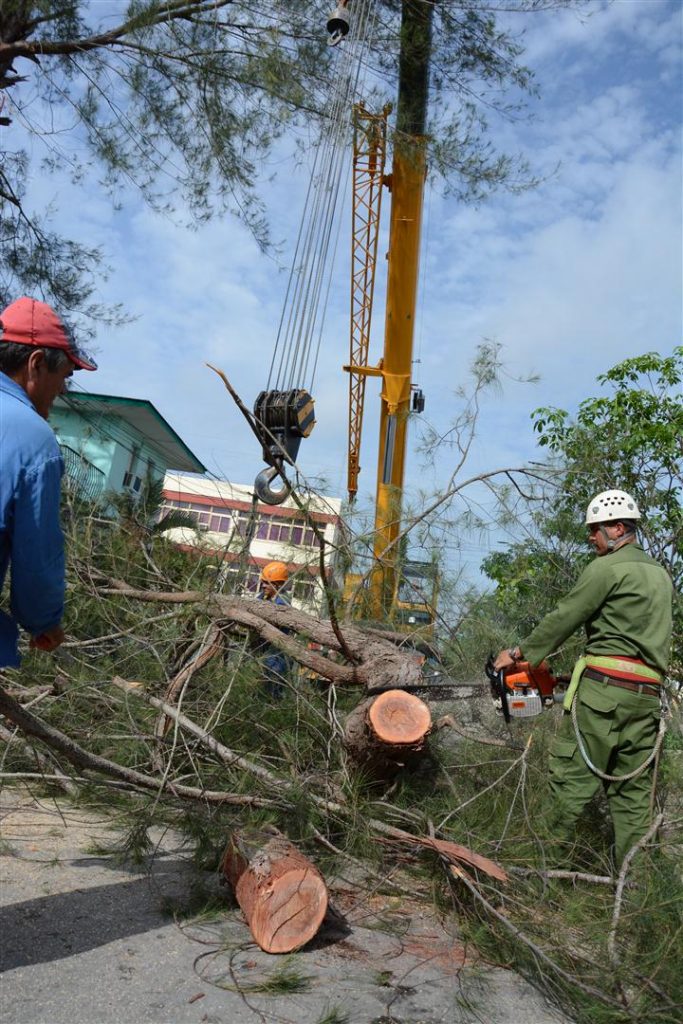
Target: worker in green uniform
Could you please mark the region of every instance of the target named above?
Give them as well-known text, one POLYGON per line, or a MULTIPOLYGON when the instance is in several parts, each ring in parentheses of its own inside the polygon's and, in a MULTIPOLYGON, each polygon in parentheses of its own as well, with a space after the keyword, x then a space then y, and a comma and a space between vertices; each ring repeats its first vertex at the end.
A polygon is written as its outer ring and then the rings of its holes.
POLYGON ((597 555, 580 576, 575 586, 517 647, 500 652, 493 664, 497 672, 523 659, 536 666, 583 624, 586 631, 586 655, 578 660, 565 700, 563 721, 550 749, 549 777, 552 794, 555 798, 554 833, 569 837, 580 813, 602 784, 608 798, 615 836, 615 863, 620 866, 625 855, 650 827, 652 768, 632 775, 646 760, 657 739, 661 709, 660 689, 668 666, 672 629, 672 582, 664 567, 645 553, 637 541, 636 524, 641 515, 634 499, 622 490, 609 490, 599 494, 589 503, 586 518, 590 541, 597 555), (571 712, 575 700, 575 724, 571 712))

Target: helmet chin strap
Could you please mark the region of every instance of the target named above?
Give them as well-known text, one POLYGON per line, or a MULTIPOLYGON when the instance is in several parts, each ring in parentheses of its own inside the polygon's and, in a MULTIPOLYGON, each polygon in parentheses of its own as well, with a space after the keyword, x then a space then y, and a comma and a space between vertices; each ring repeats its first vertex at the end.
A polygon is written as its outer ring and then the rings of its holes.
POLYGON ((630 542, 635 534, 634 530, 627 531, 622 537, 615 539, 610 539, 607 534, 604 524, 599 524, 599 531, 605 541, 607 549, 606 554, 610 553, 618 549, 626 543, 630 542))

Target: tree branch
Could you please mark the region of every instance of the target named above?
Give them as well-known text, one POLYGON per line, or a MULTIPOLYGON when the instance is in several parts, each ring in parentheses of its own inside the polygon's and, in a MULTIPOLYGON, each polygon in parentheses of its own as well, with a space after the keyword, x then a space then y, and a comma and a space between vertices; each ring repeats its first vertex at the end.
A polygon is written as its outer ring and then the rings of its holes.
POLYGON ((632 861, 635 855, 649 843, 661 826, 665 816, 660 813, 654 820, 645 835, 629 850, 624 859, 617 882, 612 919, 607 941, 607 948, 610 960, 613 966, 618 967, 620 962, 616 947, 616 935, 620 917, 626 878, 632 861))
POLYGON ((161 796, 204 801, 208 803, 263 807, 273 805, 276 801, 245 795, 204 790, 177 784, 162 789, 159 780, 91 753, 80 746, 67 736, 30 713, 0 687, 0 712, 17 726, 27 735, 35 737, 62 754, 71 763, 81 770, 89 770, 108 775, 161 796))

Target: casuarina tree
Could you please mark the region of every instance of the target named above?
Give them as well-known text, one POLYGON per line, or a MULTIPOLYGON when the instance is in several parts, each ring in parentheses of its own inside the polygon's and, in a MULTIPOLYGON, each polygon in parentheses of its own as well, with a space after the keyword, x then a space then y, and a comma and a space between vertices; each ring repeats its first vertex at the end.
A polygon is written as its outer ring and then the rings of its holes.
MULTIPOLYGON (((268 234, 258 191, 258 170, 275 141, 295 125, 330 116, 329 98, 339 71, 335 64, 342 47, 328 47, 325 26, 330 13, 328 0, 135 0, 125 4, 91 4, 74 0, 4 0, 0 13, 0 113, 4 150, 0 173, 0 301, 4 305, 20 291, 39 293, 65 310, 82 311, 95 319, 118 314, 95 304, 94 272, 102 273, 103 252, 58 232, 28 193, 38 173, 57 166, 70 172, 75 184, 94 179, 119 202, 132 186, 157 210, 181 213, 195 222, 229 211, 241 217, 264 245, 268 234)), ((522 49, 512 32, 499 26, 498 3, 436 3, 431 70, 431 167, 442 172, 449 187, 462 196, 479 198, 497 186, 517 187, 531 180, 520 159, 496 151, 489 138, 485 113, 517 114, 534 88, 532 72, 521 63, 522 49)), ((394 96, 402 6, 424 0, 381 0, 374 9, 372 32, 368 31, 369 91, 379 103, 394 96)), ((513 7, 520 13, 580 4, 582 0, 519 0, 513 7)))

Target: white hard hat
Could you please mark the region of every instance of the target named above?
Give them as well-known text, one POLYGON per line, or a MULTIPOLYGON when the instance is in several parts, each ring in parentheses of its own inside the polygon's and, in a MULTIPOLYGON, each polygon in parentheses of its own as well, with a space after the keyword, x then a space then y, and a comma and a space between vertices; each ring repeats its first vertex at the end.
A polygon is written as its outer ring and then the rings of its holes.
POLYGON ((590 501, 586 515, 586 525, 624 520, 637 520, 641 518, 641 514, 635 501, 628 493, 622 490, 615 489, 601 492, 590 501))

